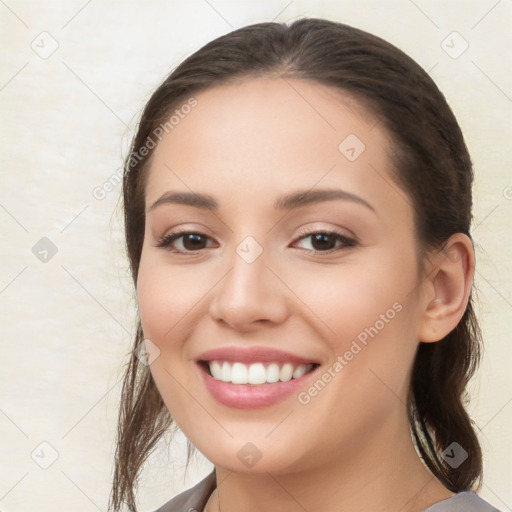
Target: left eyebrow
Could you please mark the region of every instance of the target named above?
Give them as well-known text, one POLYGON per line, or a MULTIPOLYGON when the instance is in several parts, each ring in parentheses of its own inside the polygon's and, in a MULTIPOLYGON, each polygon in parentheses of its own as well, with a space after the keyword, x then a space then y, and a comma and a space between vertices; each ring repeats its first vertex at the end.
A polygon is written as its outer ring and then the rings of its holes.
POLYGON ((284 196, 280 198, 274 203, 274 207, 279 210, 288 210, 301 207, 313 203, 338 199, 354 202, 363 205, 375 213, 377 211, 366 200, 352 193, 338 189, 318 189, 316 190, 307 190, 295 192, 284 196))

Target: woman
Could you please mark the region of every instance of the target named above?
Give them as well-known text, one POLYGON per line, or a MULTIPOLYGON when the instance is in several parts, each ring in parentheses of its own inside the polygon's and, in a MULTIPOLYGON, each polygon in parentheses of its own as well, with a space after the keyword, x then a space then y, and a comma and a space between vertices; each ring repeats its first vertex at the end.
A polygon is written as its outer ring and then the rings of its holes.
POLYGON ((159 508, 160 512, 179 510, 229 511, 361 510, 402 511, 496 510, 475 494, 482 482, 482 457, 478 439, 464 406, 465 389, 480 359, 480 333, 470 297, 476 259, 470 237, 472 166, 460 129, 447 103, 428 75, 404 53, 377 37, 348 26, 319 19, 303 19, 290 24, 264 23, 245 27, 212 41, 183 62, 160 86, 146 105, 125 167, 124 196, 127 247, 139 305, 140 322, 123 389, 111 509, 118 510, 124 502, 135 511, 135 481, 144 460, 164 432, 175 423, 216 468, 203 482, 159 508))

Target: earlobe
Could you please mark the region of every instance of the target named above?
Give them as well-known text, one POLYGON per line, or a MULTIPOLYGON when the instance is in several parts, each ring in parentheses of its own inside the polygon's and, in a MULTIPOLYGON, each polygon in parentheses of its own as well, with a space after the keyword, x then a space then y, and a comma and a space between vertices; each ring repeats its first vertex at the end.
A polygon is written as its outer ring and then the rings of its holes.
POLYGON ((435 342, 442 339, 457 326, 466 309, 474 276, 475 259, 473 246, 469 237, 462 233, 458 233, 451 236, 444 246, 442 250, 431 256, 431 267, 426 282, 430 295, 425 300, 419 335, 419 340, 423 342, 435 342))

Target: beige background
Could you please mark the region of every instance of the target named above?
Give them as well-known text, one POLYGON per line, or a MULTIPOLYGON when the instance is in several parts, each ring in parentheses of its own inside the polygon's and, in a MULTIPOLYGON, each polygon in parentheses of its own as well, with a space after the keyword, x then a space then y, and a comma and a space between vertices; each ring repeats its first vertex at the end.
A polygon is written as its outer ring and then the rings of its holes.
MULTIPOLYGON (((501 510, 512 510, 511 427, 512 405, 511 366, 512 284, 511 245, 512 179, 510 161, 512 82, 509 63, 512 4, 511 0, 435 1, 420 0, 368 1, 227 1, 223 0, 161 1, 0 1, 2 56, 0 75, 0 100, 2 108, 0 218, 3 233, 0 296, 2 315, 0 426, 0 511, 105 511, 111 475, 119 381, 132 338, 134 303, 123 247, 118 201, 121 186, 114 186, 100 198, 97 188, 114 182, 140 109, 161 79, 182 59, 214 37, 246 24, 269 20, 286 21, 305 15, 324 17, 361 27, 396 44, 428 70, 445 94, 460 121, 476 170, 474 237, 477 243, 479 306, 487 346, 479 378, 473 383, 471 411, 480 429, 485 458, 485 484, 480 494, 501 510)), ((185 475, 184 438, 167 450, 163 445, 152 458, 141 480, 140 509, 148 512, 205 475, 211 466, 198 455, 185 475)))

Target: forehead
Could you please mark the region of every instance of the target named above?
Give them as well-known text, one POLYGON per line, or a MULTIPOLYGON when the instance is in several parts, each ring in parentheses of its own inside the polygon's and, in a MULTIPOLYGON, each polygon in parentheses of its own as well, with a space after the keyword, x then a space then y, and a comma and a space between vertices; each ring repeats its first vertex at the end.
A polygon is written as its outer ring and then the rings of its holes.
POLYGON ((209 192, 218 191, 251 197, 259 190, 268 195, 281 194, 284 189, 314 187, 316 183, 325 186, 341 186, 353 192, 383 186, 383 179, 391 182, 392 166, 388 153, 391 143, 388 133, 363 106, 343 91, 308 80, 274 78, 251 78, 208 89, 194 96, 196 104, 191 110, 177 107, 179 120, 156 147, 150 165, 146 191, 147 203, 167 189, 209 192))

